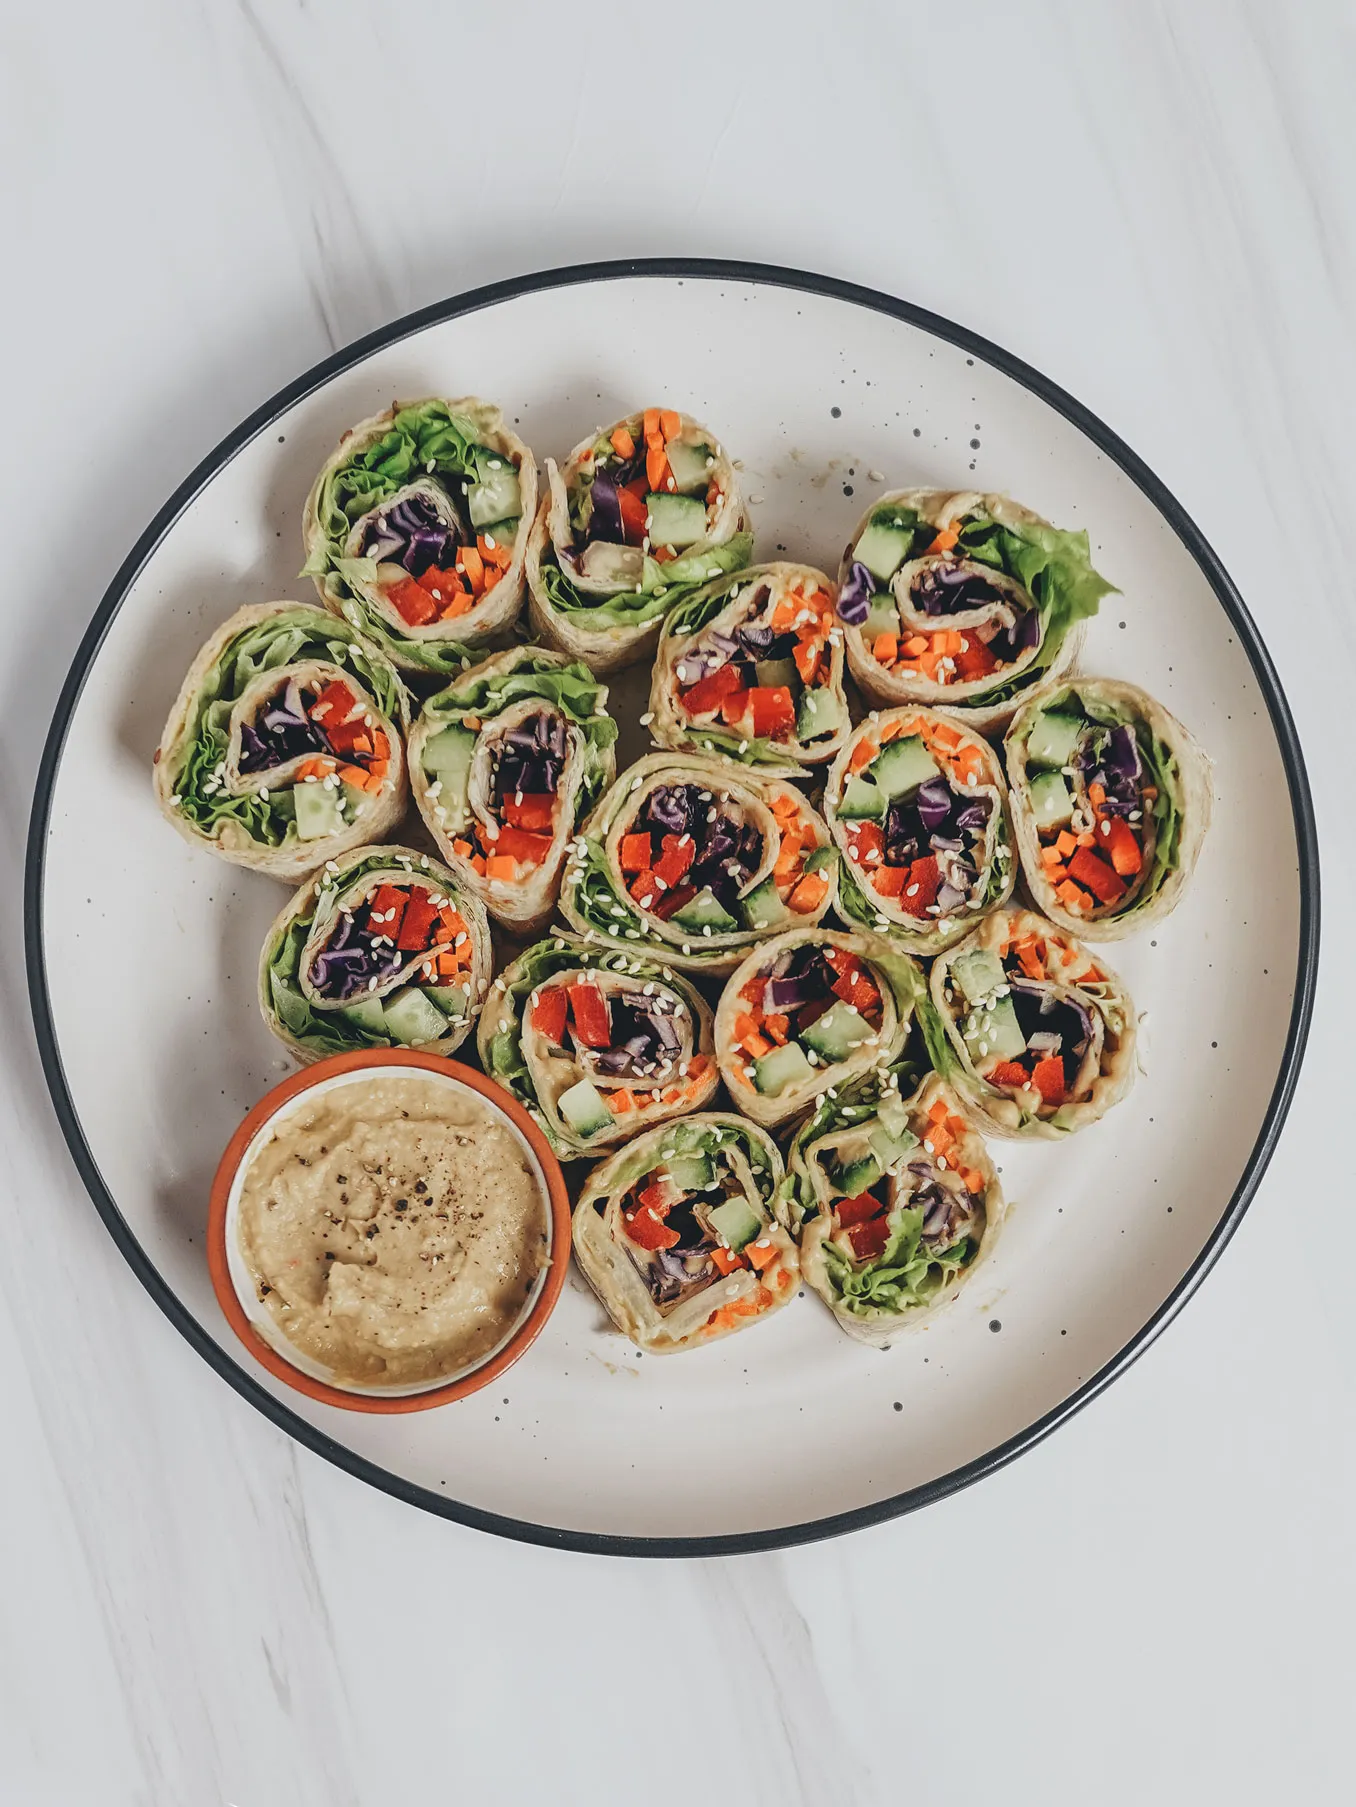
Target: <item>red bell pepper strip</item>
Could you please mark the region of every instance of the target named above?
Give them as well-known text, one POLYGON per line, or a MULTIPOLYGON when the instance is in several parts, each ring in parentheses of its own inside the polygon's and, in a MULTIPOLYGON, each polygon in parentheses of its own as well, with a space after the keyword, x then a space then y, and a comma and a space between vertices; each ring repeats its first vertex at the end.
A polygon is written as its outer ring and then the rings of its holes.
POLYGON ((438 605, 434 598, 415 581, 407 577, 392 585, 386 593, 398 613, 407 624, 412 626, 425 625, 438 618, 438 605))
POLYGON ((1091 848, 1079 846, 1068 862, 1068 870, 1071 878, 1091 892, 1103 905, 1114 905, 1125 895, 1126 885, 1108 863, 1091 848))
POLYGON ((636 1245, 647 1250, 673 1247, 679 1240, 678 1230, 668 1228, 661 1217, 648 1207, 640 1207, 632 1213, 623 1212, 623 1220, 627 1234, 636 1245))
POLYGON ((726 664, 699 681, 680 698, 683 708, 689 715, 694 716, 716 710, 725 698, 742 688, 739 670, 734 664, 726 664))
POLYGON ((551 846, 551 836, 534 834, 512 826, 503 825, 490 850, 493 854, 510 858, 531 865, 541 864, 549 854, 551 846))
POLYGON ((610 1044, 611 1036, 610 1015, 605 995, 595 986, 587 984, 575 984, 567 987, 576 1033, 585 1046, 592 1048, 607 1048, 610 1044))
POLYGON ((648 509, 643 495, 637 496, 629 486, 619 490, 618 495, 624 540, 626 544, 640 546, 648 533, 648 509))
POLYGON ((627 874, 648 872, 652 866, 652 837, 645 833, 629 833, 622 837, 620 849, 621 871, 627 874))
POLYGON ((504 797, 500 812, 504 822, 526 831, 550 834, 554 825, 555 796, 545 794, 525 794, 519 802, 514 792, 504 797))
POLYGON ((839 1200, 834 1207, 834 1214, 842 1227, 846 1228, 869 1221, 886 1208, 870 1191, 852 1197, 839 1200))
POLYGON ((890 1236, 888 1217, 882 1216, 855 1225, 848 1230, 848 1239, 858 1260, 876 1259, 883 1253, 890 1236))
POLYGON ((681 837, 666 833, 662 839, 663 853, 653 870, 666 886, 673 886, 683 879, 694 862, 696 851, 695 845, 690 836, 681 837))
POLYGON ((422 951, 430 945, 439 913, 438 908, 430 901, 430 893, 424 887, 412 886, 409 891, 396 942, 397 948, 403 951, 422 951))
POLYGON ((564 1046, 565 1028, 569 1004, 566 988, 556 985, 541 990, 531 1011, 530 1024, 534 1030, 544 1035, 555 1045, 564 1046))
POLYGON ((988 645, 974 633, 962 635, 967 644, 964 649, 953 654, 956 676, 961 681, 966 682, 987 676, 998 668, 998 662, 988 645))
POLYGON ((929 907, 935 902, 940 886, 940 874, 936 856, 929 855, 912 863, 900 897, 902 907, 907 913, 917 917, 926 916, 929 907))
POLYGON ((1050 1106, 1056 1106, 1064 1102, 1066 1092, 1063 1060, 1057 1055, 1048 1055, 1037 1062, 1032 1073, 1032 1082, 1041 1096, 1043 1103, 1050 1106))
POLYGON ((789 686, 763 686, 750 690, 750 702, 754 735, 760 738, 772 737, 795 730, 795 711, 789 686))
POLYGON ((375 933, 396 940, 399 935, 407 900, 405 892, 389 884, 381 884, 368 900, 369 918, 375 933))
POLYGON ((1101 835, 1115 871, 1122 878, 1134 877, 1141 871, 1143 862, 1142 850, 1133 829, 1122 816, 1104 818, 1105 835, 1101 835))

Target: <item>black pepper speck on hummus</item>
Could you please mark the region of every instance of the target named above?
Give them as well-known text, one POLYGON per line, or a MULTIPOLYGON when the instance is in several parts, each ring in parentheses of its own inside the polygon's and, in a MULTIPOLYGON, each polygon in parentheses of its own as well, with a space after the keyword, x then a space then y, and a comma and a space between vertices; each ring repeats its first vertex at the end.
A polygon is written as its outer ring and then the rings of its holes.
POLYGON ((289 1343, 329 1369, 336 1385, 411 1387, 451 1378, 487 1355, 517 1323, 548 1258, 548 1203, 525 1148, 501 1117, 472 1093, 419 1075, 363 1077, 322 1092, 280 1119, 249 1165, 240 1195, 237 1237, 256 1293, 289 1343))

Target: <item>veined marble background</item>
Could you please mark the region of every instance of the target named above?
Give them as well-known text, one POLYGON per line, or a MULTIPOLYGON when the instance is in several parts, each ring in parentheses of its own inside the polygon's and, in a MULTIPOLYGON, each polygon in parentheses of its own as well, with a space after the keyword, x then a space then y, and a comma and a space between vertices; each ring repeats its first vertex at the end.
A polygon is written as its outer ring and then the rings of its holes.
POLYGON ((1346 920, 1354 879, 1347 725, 1356 691, 1356 337, 1356 16, 1348 0, 974 0, 964 7, 891 0, 671 9, 257 0, 20 6, 0 10, 6 636, 0 656, 4 912, 0 1204, 0 1800, 25 1807, 401 1807, 416 1802, 678 1803, 712 1796, 757 1806, 1173 1807, 1349 1801, 1353 1596, 1353 1197, 1348 1128, 1356 975, 1346 920), (1322 992, 1301 1093, 1259 1196, 1201 1294, 1123 1381, 1032 1454, 955 1500, 857 1537, 784 1555, 669 1565, 584 1558, 503 1543, 411 1511, 295 1448, 203 1365, 143 1294, 94 1216, 59 1136, 32 1050, 18 922, 23 833, 43 732, 77 640, 110 576, 163 498, 243 415, 324 353, 416 306, 506 275, 594 257, 688 253, 779 261, 863 281, 965 321, 1049 373, 1120 431, 1181 498, 1221 553, 1267 636, 1304 736, 1323 838, 1328 919, 1322 992))

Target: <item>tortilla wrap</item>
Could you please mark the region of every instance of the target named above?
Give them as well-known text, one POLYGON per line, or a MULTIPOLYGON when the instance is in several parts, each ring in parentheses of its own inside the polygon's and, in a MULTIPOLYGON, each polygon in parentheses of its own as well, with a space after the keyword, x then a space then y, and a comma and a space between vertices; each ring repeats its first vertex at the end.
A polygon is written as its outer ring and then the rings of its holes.
POLYGON ((846 1334, 876 1347, 886 1347, 905 1331, 930 1320, 956 1298, 992 1249, 1006 1207, 997 1174, 984 1142, 955 1096, 934 1073, 909 1092, 895 1067, 885 1073, 877 1071, 823 1099, 792 1142, 777 1212, 799 1238, 803 1279, 823 1299, 846 1334))
POLYGON ((646 756, 622 773, 597 806, 568 858, 560 896, 561 914, 585 939, 635 954, 649 952, 683 971, 716 974, 731 972, 752 946, 792 924, 818 923, 837 897, 837 861, 823 820, 800 793, 786 782, 703 755, 666 752, 646 756))
POLYGON ((870 701, 883 707, 911 703, 962 711, 975 728, 987 732, 1004 727, 1029 690, 1072 669, 1081 645, 1084 623, 1112 587, 1092 568, 1086 532, 1059 531, 1029 509, 1002 495, 918 489, 890 492, 867 509, 842 557, 838 606, 851 673, 870 701))
POLYGON ((736 1116, 710 1112, 646 1132, 595 1168, 585 1183, 572 1219, 573 1249, 579 1268, 619 1330, 649 1354, 666 1354, 692 1348, 759 1323, 795 1297, 799 1268, 795 1243, 773 1214, 772 1204, 783 1173, 781 1157, 768 1135, 736 1116))
POLYGON ((1016 716, 1005 738, 1013 820, 1026 890, 1035 906, 1058 926, 1092 942, 1118 939, 1162 921, 1175 908, 1198 861, 1209 825, 1213 797, 1211 761, 1184 726, 1142 689, 1119 680, 1080 678, 1043 688, 1016 716), (1055 736, 1049 737, 1047 718, 1054 718, 1055 736))
POLYGON ((480 898, 493 917, 517 935, 533 934, 545 927, 555 908, 566 854, 578 826, 615 775, 615 724, 606 712, 607 692, 585 666, 551 650, 521 646, 490 656, 425 703, 408 740, 411 787, 418 810, 461 886, 480 898), (513 872, 489 861, 512 859, 513 872))
POLYGON ((820 571, 805 565, 778 560, 719 577, 682 602, 665 618, 653 673, 650 702, 653 738, 663 746, 721 754, 744 764, 791 777, 834 758, 849 731, 850 721, 844 686, 843 631, 834 614, 835 585, 820 571))
POLYGON ((368 1048, 413 1047, 447 1056, 469 1035, 484 1000, 493 969, 493 950, 485 911, 442 864, 409 847, 365 846, 333 861, 282 910, 264 941, 259 968, 259 1001, 266 1025, 301 1061, 308 1063, 328 1055, 368 1048))
POLYGON ((770 1128, 804 1115, 825 1092, 893 1062, 904 1048, 918 1001, 926 994, 921 970, 907 956, 884 952, 880 941, 818 928, 796 928, 756 947, 728 979, 716 1009, 715 1042, 720 1072, 735 1106, 754 1121, 770 1128))
POLYGON ((303 512, 304 574, 313 577, 322 602, 382 649, 397 667, 417 679, 447 679, 470 661, 469 649, 504 640, 519 615, 525 591, 524 564, 539 489, 535 458, 494 405, 472 396, 454 400, 432 397, 391 406, 347 431, 316 477, 303 512), (414 597, 401 608, 395 598, 414 597), (490 519, 500 507, 511 512, 490 519))
POLYGON ((711 1007, 690 982, 658 962, 593 948, 574 936, 557 935, 529 947, 496 980, 479 1026, 478 1045, 483 1069, 524 1103, 561 1156, 595 1155, 645 1129, 706 1106, 718 1086, 711 1007))
POLYGON ((1002 910, 987 917, 967 940, 936 958, 930 973, 930 1005, 922 1017, 935 1069, 965 1100, 979 1123, 996 1135, 1018 1138, 1060 1139, 1095 1122, 1126 1095, 1134 1081, 1137 1019, 1134 1003, 1120 978, 1076 939, 1030 910, 1002 910))
POLYGON ((655 650, 664 616, 684 597, 713 577, 747 564, 753 546, 733 462, 712 433, 690 417, 670 410, 643 409, 580 443, 560 467, 546 459, 544 492, 527 545, 525 566, 533 633, 602 675, 641 661, 655 650), (695 536, 676 549, 650 540, 654 495, 696 498, 706 505, 695 536), (626 520, 621 517, 621 492, 628 492, 626 520), (667 453, 677 447, 677 477, 667 453))
POLYGON ((153 781, 159 809, 187 840, 234 863, 298 884, 328 861, 391 831, 404 815, 408 798, 403 737, 407 723, 407 697, 391 664, 348 625, 311 604, 280 601, 242 607, 211 636, 192 663, 166 722, 155 758, 153 781), (300 830, 295 794, 307 789, 300 830))
POLYGON ((984 913, 1007 902, 1015 885, 1016 867, 1001 763, 991 747, 960 715, 906 707, 874 715, 855 729, 835 760, 823 793, 825 814, 841 858, 839 914, 856 926, 919 958, 929 958, 964 937, 984 913))

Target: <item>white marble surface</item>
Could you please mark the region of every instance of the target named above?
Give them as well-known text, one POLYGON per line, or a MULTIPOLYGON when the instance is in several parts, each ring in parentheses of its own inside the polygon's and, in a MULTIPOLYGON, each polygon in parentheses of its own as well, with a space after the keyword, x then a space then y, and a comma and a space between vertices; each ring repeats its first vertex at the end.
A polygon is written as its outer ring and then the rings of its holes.
POLYGON ((865 1807, 906 1797, 937 1805, 1345 1802, 1352 1639, 1353 1342, 1347 1277, 1356 1251, 1344 1123, 1356 969, 1342 930, 1353 870, 1343 741, 1356 679, 1356 604, 1350 562, 1356 308, 1356 37, 1345 0, 1179 0, 809 6, 695 12, 209 0, 199 5, 78 3, 0 15, 0 87, 7 585, 3 688, 5 918, 0 1300, 0 1798, 33 1807, 403 1807, 412 1801, 678 1802, 719 1789, 729 1801, 865 1807), (664 1566, 574 1557, 501 1543, 408 1510, 295 1449, 199 1362, 132 1280, 87 1202, 56 1130, 30 1041, 17 921, 22 837, 41 736, 78 637, 112 572, 165 495, 241 416, 318 357, 398 313, 489 279, 586 258, 651 253, 745 256, 817 268, 898 292, 969 323, 1046 370, 1114 425, 1178 493, 1222 554, 1267 634, 1305 737, 1323 836, 1329 926, 1313 1045, 1300 1097, 1261 1194, 1201 1295, 1127 1377, 1038 1451, 960 1498, 866 1535, 782 1556, 664 1566))

